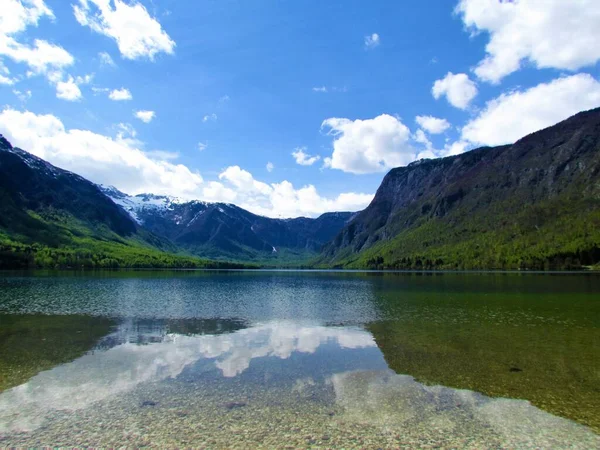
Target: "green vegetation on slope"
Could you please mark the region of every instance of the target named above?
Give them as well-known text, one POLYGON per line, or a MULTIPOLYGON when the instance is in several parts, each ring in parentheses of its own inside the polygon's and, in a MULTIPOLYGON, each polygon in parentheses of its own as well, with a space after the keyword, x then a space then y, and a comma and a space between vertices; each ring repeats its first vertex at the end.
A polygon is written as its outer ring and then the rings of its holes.
MULTIPOLYGON (((425 220, 416 226, 401 232, 391 240, 379 242, 372 247, 358 254, 350 254, 341 259, 339 266, 349 268, 390 269, 490 269, 513 270, 518 269, 541 270, 570 270, 592 265, 600 260, 600 201, 565 198, 527 206, 514 215, 490 212, 486 215, 469 216, 468 211, 458 211, 456 215, 461 220, 447 221, 441 219, 425 220)), ((496 211, 511 211, 515 205, 501 204, 496 206, 496 211)))
POLYGON ((121 237, 103 225, 93 227, 80 221, 63 211, 47 209, 39 213, 27 212, 18 223, 18 232, 3 230, 0 226, 0 269, 25 268, 240 268, 252 266, 222 261, 212 261, 172 253, 176 248, 169 243, 146 232, 128 237, 121 237))

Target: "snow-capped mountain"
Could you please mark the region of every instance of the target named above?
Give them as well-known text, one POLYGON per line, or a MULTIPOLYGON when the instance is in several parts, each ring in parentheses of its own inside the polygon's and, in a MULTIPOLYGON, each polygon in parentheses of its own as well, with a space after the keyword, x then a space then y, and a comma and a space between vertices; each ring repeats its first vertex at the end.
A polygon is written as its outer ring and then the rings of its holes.
POLYGON ((118 205, 122 207, 136 222, 155 234, 165 237, 181 247, 195 254, 215 258, 232 258, 245 260, 275 256, 283 250, 296 254, 316 253, 327 242, 346 224, 353 214, 345 212, 324 214, 318 218, 274 219, 256 215, 232 204, 224 203, 211 203, 200 201, 185 201, 176 197, 148 194, 128 195, 113 187, 100 186, 101 190, 118 205))

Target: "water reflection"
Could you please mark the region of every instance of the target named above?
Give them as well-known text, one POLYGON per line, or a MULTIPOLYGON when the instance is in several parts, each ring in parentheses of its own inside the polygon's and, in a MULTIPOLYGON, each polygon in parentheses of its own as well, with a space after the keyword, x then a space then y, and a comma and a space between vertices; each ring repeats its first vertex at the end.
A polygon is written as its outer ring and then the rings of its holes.
MULTIPOLYGON (((175 321, 125 321, 116 331, 101 342, 99 350, 91 352, 72 362, 38 374, 26 383, 0 394, 0 432, 36 429, 43 423, 43 417, 53 410, 77 410, 85 408, 94 403, 132 390, 142 383, 152 383, 171 378, 176 378, 188 367, 202 360, 209 360, 224 377, 235 377, 248 368, 254 359, 268 357, 287 359, 294 353, 312 354, 323 344, 336 345, 340 350, 376 347, 371 334, 358 328, 313 326, 291 322, 271 322, 221 334, 185 335, 167 332, 173 328, 175 321)), ((230 330, 237 321, 210 321, 211 328, 230 330)), ((195 329, 199 328, 205 321, 194 324, 195 329)))
POLYGON ((436 435, 452 436, 454 446, 463 446, 470 442, 481 440, 507 448, 521 448, 525 445, 552 447, 576 446, 581 441, 599 445, 600 438, 590 430, 573 422, 549 414, 533 406, 527 401, 487 397, 475 392, 444 387, 423 385, 410 376, 386 372, 359 371, 334 374, 332 379, 338 404, 344 408, 347 419, 360 423, 399 430, 418 430, 425 436, 431 436, 434 429, 436 435))
MULTIPOLYGON (((269 423, 288 423, 272 443, 280 445, 289 441, 289 428, 319 430, 327 424, 326 444, 350 446, 446 445, 451 446, 563 446, 574 441, 586 447, 600 445, 600 438, 587 428, 545 412, 522 400, 493 399, 475 392, 439 386, 427 386, 406 375, 399 375, 388 369, 371 333, 362 328, 347 326, 334 327, 295 321, 272 321, 250 325, 238 320, 158 321, 124 320, 96 349, 71 362, 40 373, 26 383, 0 394, 0 445, 29 445, 33 443, 82 445, 82 436, 94 436, 91 445, 117 445, 134 430, 152 430, 154 441, 141 440, 129 443, 135 446, 153 444, 158 446, 201 445, 198 423, 210 428, 211 439, 223 432, 224 423, 236 430, 241 428, 257 430, 269 423), (363 440, 347 442, 357 431, 363 440), (233 411, 236 415, 233 423, 226 420, 233 411)), ((231 434, 225 433, 214 447, 233 447, 231 434)), ((245 435, 241 446, 253 446, 245 435)))

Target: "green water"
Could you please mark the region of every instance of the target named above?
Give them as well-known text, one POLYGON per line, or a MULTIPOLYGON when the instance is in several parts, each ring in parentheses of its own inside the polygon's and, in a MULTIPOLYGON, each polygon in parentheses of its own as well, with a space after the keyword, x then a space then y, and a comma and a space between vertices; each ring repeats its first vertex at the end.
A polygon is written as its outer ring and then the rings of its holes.
POLYGON ((143 272, 0 274, 0 406, 0 446, 204 446, 209 448, 304 447, 386 448, 437 445, 455 447, 555 447, 588 448, 600 446, 600 277, 592 274, 441 274, 318 272, 143 272))

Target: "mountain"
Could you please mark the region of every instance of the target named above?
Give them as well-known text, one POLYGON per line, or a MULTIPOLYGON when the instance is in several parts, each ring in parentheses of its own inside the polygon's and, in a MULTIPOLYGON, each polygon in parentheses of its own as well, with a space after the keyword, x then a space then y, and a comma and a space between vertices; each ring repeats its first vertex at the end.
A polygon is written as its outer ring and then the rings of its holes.
POLYGON ((250 260, 274 263, 300 261, 314 255, 337 234, 354 214, 349 212, 326 213, 317 218, 274 219, 260 216, 229 203, 210 203, 199 201, 185 202, 175 197, 142 194, 130 196, 112 187, 100 186, 103 192, 126 211, 139 224, 153 233, 166 238, 189 253, 205 257, 220 259, 250 260))
POLYGON ((514 144, 491 148, 480 148, 460 155, 432 160, 423 160, 392 170, 386 175, 371 204, 354 218, 324 249, 316 263, 320 265, 354 268, 537 269, 560 269, 594 265, 600 261, 600 109, 580 113, 556 125, 525 137, 514 144))
POLYGON ((173 254, 181 251, 173 243, 144 229, 99 189, 97 185, 71 172, 58 168, 23 150, 14 147, 0 134, 0 268, 27 267, 117 267, 122 266, 145 267, 204 267, 211 264, 216 267, 222 266, 197 259, 173 254))

